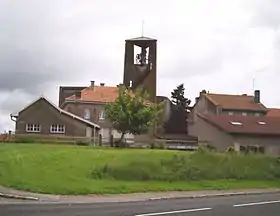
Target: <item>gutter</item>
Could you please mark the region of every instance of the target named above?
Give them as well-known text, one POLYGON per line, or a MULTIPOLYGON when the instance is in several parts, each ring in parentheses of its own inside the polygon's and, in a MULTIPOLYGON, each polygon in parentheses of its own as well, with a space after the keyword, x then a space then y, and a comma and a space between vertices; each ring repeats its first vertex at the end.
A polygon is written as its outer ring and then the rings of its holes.
POLYGON ((14 114, 10 114, 10 117, 12 121, 16 122, 18 117, 18 115, 14 114))

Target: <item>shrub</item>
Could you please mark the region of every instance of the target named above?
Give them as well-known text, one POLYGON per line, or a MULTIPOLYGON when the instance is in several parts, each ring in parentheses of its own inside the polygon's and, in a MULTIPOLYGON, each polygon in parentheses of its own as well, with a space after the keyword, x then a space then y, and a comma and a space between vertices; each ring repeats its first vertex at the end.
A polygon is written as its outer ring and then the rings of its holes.
POLYGON ((81 146, 89 146, 90 145, 89 142, 84 141, 80 140, 78 141, 76 141, 76 145, 81 146))
POLYGON ((183 152, 185 153, 178 153, 172 157, 161 159, 153 158, 152 156, 148 158, 134 158, 126 163, 120 164, 107 164, 93 170, 92 175, 93 178, 111 178, 119 180, 143 181, 148 180, 155 180, 174 181, 178 180, 182 181, 191 180, 208 180, 231 179, 256 180, 271 180, 280 179, 280 168, 277 159, 258 155, 246 155, 248 156, 233 154, 219 154, 208 152, 202 152, 189 153, 183 152))

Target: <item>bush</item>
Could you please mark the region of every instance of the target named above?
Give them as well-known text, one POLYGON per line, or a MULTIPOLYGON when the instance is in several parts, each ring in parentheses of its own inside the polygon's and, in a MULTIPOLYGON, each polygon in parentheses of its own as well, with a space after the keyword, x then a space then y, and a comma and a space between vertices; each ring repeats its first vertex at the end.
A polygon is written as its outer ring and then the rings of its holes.
POLYGON ((34 138, 30 137, 15 137, 17 138, 13 141, 16 143, 35 143, 36 141, 34 138))
POLYGON ((80 141, 76 141, 76 145, 81 146, 89 146, 90 145, 89 142, 78 140, 80 141))
POLYGON ((234 150, 236 149, 232 146, 230 146, 226 149, 226 153, 230 153, 230 154, 234 153, 238 153, 234 150))
POLYGON ((151 143, 150 148, 153 149, 166 149, 166 145, 165 142, 161 141, 155 141, 151 143))
POLYGON ((111 178, 119 180, 143 181, 148 180, 153 180, 174 181, 178 180, 182 181, 195 180, 218 180, 222 179, 263 180, 271 180, 280 179, 280 168, 277 159, 258 155, 246 155, 248 156, 233 154, 218 154, 206 152, 197 152, 193 153, 179 153, 170 158, 158 160, 153 158, 152 156, 148 158, 138 158, 123 164, 107 164, 100 168, 95 168, 92 173, 92 178, 111 178))

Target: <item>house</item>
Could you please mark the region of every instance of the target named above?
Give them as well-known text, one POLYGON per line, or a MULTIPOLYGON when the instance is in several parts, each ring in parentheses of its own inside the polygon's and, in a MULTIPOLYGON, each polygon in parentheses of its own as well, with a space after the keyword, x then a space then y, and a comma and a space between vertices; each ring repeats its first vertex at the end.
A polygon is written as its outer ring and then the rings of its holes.
POLYGON ((195 113, 211 114, 216 115, 231 115, 254 116, 265 116, 268 110, 260 101, 260 91, 255 89, 254 95, 246 95, 248 94, 236 95, 222 94, 206 93, 206 91, 202 91, 199 97, 196 98, 196 102, 191 112, 189 121, 192 121, 195 117, 195 113))
POLYGON ((264 106, 260 101, 260 91, 256 89, 254 95, 233 95, 206 93, 205 91, 201 92, 190 114, 188 122, 188 130, 190 135, 198 137, 198 141, 207 143, 214 147, 219 151, 225 151, 229 146, 233 146, 237 150, 241 150, 251 148, 257 146, 264 152, 271 155, 280 155, 280 119, 269 116, 269 109, 264 106))
MULTIPOLYGON (((112 128, 111 122, 106 119, 105 112, 105 104, 114 102, 117 98, 119 94, 119 85, 115 86, 105 86, 105 83, 100 83, 100 85, 96 85, 92 80, 90 86, 76 92, 72 95, 61 100, 61 95, 59 96, 61 103, 61 109, 65 110, 84 119, 92 122, 96 122, 100 127, 100 133, 104 141, 108 141, 111 135, 115 138, 120 138, 121 134, 117 131, 112 128)), ((133 139, 135 137, 131 134, 126 134, 125 138, 129 139, 133 139)))
POLYGON ((60 108, 44 97, 41 97, 36 100, 24 108, 19 112, 15 114, 11 114, 11 119, 16 122, 16 127, 15 134, 33 134, 50 135, 50 134, 63 136, 84 137, 94 138, 99 132, 100 126, 92 121, 87 120, 80 117, 74 114, 60 108))
POLYGON ((280 155, 280 118, 278 118, 263 116, 256 117, 254 116, 246 116, 238 115, 240 116, 222 115, 209 115, 197 114, 196 128, 199 128, 199 132, 197 134, 200 141, 207 141, 211 145, 215 147, 219 151, 225 151, 229 146, 233 146, 237 151, 241 151, 249 147, 250 148, 258 147, 260 151, 270 155, 280 155))

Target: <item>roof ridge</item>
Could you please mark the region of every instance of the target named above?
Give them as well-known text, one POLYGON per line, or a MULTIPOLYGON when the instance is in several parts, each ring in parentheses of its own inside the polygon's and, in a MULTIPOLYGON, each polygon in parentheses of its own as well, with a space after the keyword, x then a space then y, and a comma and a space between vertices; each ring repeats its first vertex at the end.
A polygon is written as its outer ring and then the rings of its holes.
POLYGON ((255 97, 253 95, 243 94, 231 94, 221 93, 223 94, 215 93, 206 93, 206 95, 214 95, 229 96, 242 96, 245 97, 243 96, 251 97, 255 97))

